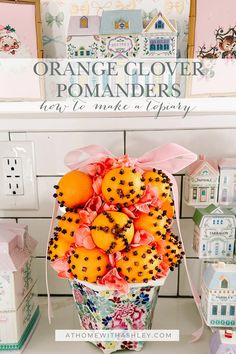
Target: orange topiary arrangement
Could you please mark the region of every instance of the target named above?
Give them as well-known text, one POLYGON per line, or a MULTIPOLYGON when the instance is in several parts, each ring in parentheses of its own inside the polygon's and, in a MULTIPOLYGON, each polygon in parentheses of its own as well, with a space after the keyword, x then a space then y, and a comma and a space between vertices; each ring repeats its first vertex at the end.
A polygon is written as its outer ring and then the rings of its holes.
POLYGON ((143 169, 136 165, 134 160, 125 155, 119 158, 108 156, 104 156, 80 165, 82 170, 76 169, 64 175, 56 186, 54 196, 64 212, 58 219, 58 223, 55 228, 54 236, 50 241, 48 249, 48 257, 54 269, 63 277, 93 283, 109 285, 110 274, 114 286, 114 276, 119 280, 119 291, 122 281, 126 290, 128 283, 147 283, 167 276, 169 270, 173 270, 179 265, 184 254, 181 243, 176 236, 172 234, 171 227, 174 215, 174 203, 172 197, 172 182, 165 172, 159 169, 151 168, 143 169))

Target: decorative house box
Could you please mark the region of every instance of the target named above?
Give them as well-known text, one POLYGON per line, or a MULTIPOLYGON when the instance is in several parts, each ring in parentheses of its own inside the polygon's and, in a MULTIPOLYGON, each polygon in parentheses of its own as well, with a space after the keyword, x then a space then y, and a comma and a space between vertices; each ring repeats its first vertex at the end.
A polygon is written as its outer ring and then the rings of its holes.
POLYGON ((213 263, 208 265, 205 270, 203 274, 201 289, 201 302, 202 310, 205 321, 208 326, 215 327, 236 327, 236 264, 227 264, 223 262, 219 262, 217 263, 213 263))
POLYGON ((184 180, 185 188, 185 200, 187 204, 192 206, 199 207, 203 207, 208 205, 212 203, 217 203, 218 192, 219 174, 218 165, 217 161, 213 160, 206 160, 205 156, 200 155, 198 160, 192 164, 190 166, 187 170, 184 180))
POLYGON ((123 10, 103 11, 101 19, 99 16, 75 16, 71 17, 69 25, 67 41, 67 51, 69 59, 78 58, 127 58, 131 57, 144 58, 156 57, 161 58, 175 58, 177 49, 177 31, 175 21, 169 21, 160 11, 144 28, 143 21, 143 15, 141 10, 132 9, 134 10, 123 10))
POLYGON ((30 291, 20 306, 16 311, 0 311, 0 351, 9 351, 14 350, 22 351, 26 343, 33 331, 36 325, 39 318, 39 308, 37 302, 37 297, 36 284, 30 291))
POLYGON ((29 236, 26 225, 14 224, 0 224, 0 351, 12 350, 21 352, 30 336, 36 324, 39 314, 39 310, 35 301, 36 287, 35 289, 36 278, 32 269, 33 260, 32 255, 37 243, 34 239, 29 236))
POLYGON ((219 202, 221 205, 236 206, 236 159, 227 158, 222 160, 221 160, 219 164, 220 170, 220 177, 219 196, 219 202))
POLYGON ((32 287, 36 280, 33 268, 33 261, 32 254, 37 244, 37 242, 28 235, 27 228, 25 225, 15 224, 0 224, 0 311, 11 310, 9 311, 16 310, 26 295, 32 287))
POLYGON ((235 241, 235 237, 236 219, 234 213, 227 209, 215 206, 216 205, 212 204, 206 208, 196 209, 193 218, 195 225, 194 232, 193 247, 197 254, 199 258, 233 258, 234 249, 235 241))
POLYGON ((212 337, 210 346, 211 350, 211 354, 236 354, 236 332, 234 331, 229 331, 232 332, 230 336, 228 331, 221 330, 217 330, 213 335, 212 337))

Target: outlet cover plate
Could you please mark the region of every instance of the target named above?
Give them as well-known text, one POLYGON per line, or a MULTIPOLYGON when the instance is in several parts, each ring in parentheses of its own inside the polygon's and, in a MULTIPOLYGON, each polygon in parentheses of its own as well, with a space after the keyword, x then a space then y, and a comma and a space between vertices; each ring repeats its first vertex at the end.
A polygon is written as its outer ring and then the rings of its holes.
POLYGON ((38 200, 36 184, 35 162, 34 155, 34 147, 33 142, 13 141, 15 142, 5 141, 0 141, 0 209, 3 210, 38 209, 38 200), (9 174, 10 178, 14 185, 15 181, 14 178, 14 174, 11 174, 11 167, 8 172, 6 169, 6 158, 10 159, 10 163, 12 162, 11 158, 16 158, 21 165, 19 165, 20 169, 17 169, 16 172, 20 171, 22 184, 20 187, 21 193, 11 194, 5 188, 6 184, 6 171, 9 174))

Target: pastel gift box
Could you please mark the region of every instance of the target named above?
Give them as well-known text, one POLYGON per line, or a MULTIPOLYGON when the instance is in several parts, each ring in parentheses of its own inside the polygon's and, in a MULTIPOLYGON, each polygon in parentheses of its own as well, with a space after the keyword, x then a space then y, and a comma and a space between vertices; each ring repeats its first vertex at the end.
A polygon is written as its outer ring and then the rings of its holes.
POLYGON ((17 350, 21 351, 26 343, 37 321, 39 315, 39 311, 36 300, 36 278, 33 269, 33 259, 32 255, 37 244, 33 238, 29 236, 27 226, 14 223, 10 224, 0 224, 0 350, 17 350))
POLYGON ((27 293, 36 281, 33 269, 33 263, 32 254, 37 244, 37 243, 33 238, 28 235, 27 226, 18 224, 1 224, 0 227, 0 311, 8 310, 11 311, 17 309, 27 293))
POLYGON ((226 159, 222 159, 219 163, 220 173, 219 198, 219 203, 222 205, 232 206, 236 206, 236 159, 228 158, 224 158, 226 159))
POLYGON ((227 331, 222 330, 218 330, 213 334, 210 345, 211 353, 212 354, 235 354, 236 352, 236 332, 232 330, 232 336, 227 336, 227 331))
POLYGON ((16 311, 0 311, 0 351, 14 351, 14 353, 21 353, 23 350, 34 330, 39 318, 39 309, 37 301, 37 296, 36 283, 28 294, 19 307, 16 311))
POLYGON ((195 225, 194 229, 193 248, 197 254, 199 258, 212 258, 219 259, 226 258, 231 259, 233 258, 235 242, 235 236, 236 220, 235 215, 232 211, 213 204, 205 208, 196 209, 193 218, 195 225))
POLYGON ((215 160, 207 160, 204 155, 200 155, 197 161, 190 165, 187 169, 186 174, 184 180, 184 193, 185 201, 188 205, 196 207, 203 207, 208 205, 212 203, 217 203, 218 193, 219 175, 218 162, 215 160))
POLYGON ((236 264, 227 264, 223 262, 209 264, 206 268, 203 273, 201 289, 201 304, 203 316, 207 325, 211 327, 230 327, 228 328, 236 327, 236 264))

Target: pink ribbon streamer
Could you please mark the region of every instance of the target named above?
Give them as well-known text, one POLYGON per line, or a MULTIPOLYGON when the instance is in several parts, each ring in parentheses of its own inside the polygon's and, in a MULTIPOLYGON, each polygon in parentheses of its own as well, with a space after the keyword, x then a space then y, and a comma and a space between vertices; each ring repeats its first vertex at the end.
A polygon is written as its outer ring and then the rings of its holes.
MULTIPOLYGON (((167 174, 173 184, 172 190, 175 208, 177 225, 180 239, 182 242, 183 250, 184 252, 184 244, 180 228, 179 213, 178 188, 177 183, 173 175, 173 174, 178 172, 185 168, 197 159, 197 155, 181 146, 176 144, 166 144, 152 150, 137 158, 130 158, 131 163, 135 166, 143 170, 149 170, 154 168, 162 170, 163 172, 167 174)), ((65 165, 72 170, 77 170, 77 169, 86 171, 89 165, 89 164, 98 162, 103 158, 109 157, 114 158, 114 156, 110 151, 100 146, 94 145, 90 145, 85 147, 76 149, 68 153, 65 157, 65 165)), ((188 280, 193 297, 201 318, 201 326, 197 331, 192 334, 193 338, 191 342, 197 341, 202 335, 204 327, 204 321, 201 309, 201 301, 197 291, 189 273, 186 257, 184 254, 183 260, 188 280)), ((54 210, 51 226, 54 224, 55 214, 55 207, 54 210)), ((53 227, 50 227, 50 231, 49 239, 51 234, 53 227)))

